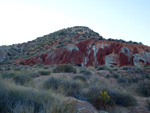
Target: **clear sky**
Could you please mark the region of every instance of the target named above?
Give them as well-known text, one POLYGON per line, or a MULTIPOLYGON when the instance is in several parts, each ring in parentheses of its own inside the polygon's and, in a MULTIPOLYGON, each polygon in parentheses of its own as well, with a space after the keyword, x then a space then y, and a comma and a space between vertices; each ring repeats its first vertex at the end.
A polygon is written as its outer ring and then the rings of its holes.
POLYGON ((131 40, 134 41, 141 42, 146 45, 150 45, 150 0, 0 0, 0 45, 7 45, 26 42, 37 38, 38 37, 45 35, 60 29, 69 27, 78 26, 86 26, 97 32, 105 38, 123 39, 127 41, 131 40))

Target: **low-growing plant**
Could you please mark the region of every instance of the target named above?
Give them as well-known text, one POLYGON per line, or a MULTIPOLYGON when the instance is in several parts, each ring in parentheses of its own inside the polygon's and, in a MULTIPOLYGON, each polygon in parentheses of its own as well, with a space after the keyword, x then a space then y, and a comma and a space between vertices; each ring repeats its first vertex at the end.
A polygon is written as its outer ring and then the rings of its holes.
POLYGON ((100 110, 105 109, 112 104, 110 97, 107 93, 107 91, 101 91, 99 92, 91 93, 89 99, 89 100, 98 110, 102 109, 100 110))
POLYGON ((127 79, 125 78, 120 77, 118 80, 118 83, 127 83, 127 79))
POLYGON ((150 81, 142 81, 138 84, 137 91, 137 92, 143 96, 148 97, 150 96, 150 81))
POLYGON ((50 75, 51 73, 51 71, 49 70, 41 70, 40 69, 39 74, 44 75, 50 75))
POLYGON ((87 80, 87 78, 81 75, 77 75, 72 78, 75 80, 80 80, 86 82, 87 80))
POLYGON ((1 73, 2 78, 11 78, 15 76, 15 73, 10 71, 5 71, 1 73))
POLYGON ((36 113, 76 113, 75 104, 77 102, 72 102, 68 100, 70 99, 66 100, 62 99, 63 100, 53 99, 55 100, 50 100, 47 102, 41 104, 41 108, 37 111, 36 109, 36 105, 35 107, 34 104, 29 105, 25 103, 19 103, 16 105, 15 106, 15 107, 11 109, 12 113, 35 113, 36 110, 36 113))
POLYGON ((132 84, 133 83, 137 83, 142 80, 144 79, 140 77, 134 77, 126 79, 128 80, 128 83, 132 84))
POLYGON ((81 69, 79 73, 83 74, 84 76, 88 78, 92 75, 91 71, 90 71, 86 69, 82 69, 82 71, 81 69))
POLYGON ((63 64, 56 66, 56 67, 53 71, 53 72, 58 73, 64 72, 65 73, 72 73, 70 72, 76 73, 76 68, 69 64, 63 64))
POLYGON ((150 74, 148 73, 142 73, 142 77, 145 78, 150 79, 150 74))
POLYGON ((59 98, 54 96, 53 96, 52 92, 42 91, 38 91, 40 90, 25 87, 21 86, 17 86, 11 83, 4 81, 1 80, 0 83, 0 113, 75 113, 76 111, 75 106, 75 102, 71 101, 68 99, 63 98, 59 96, 59 98))
POLYGON ((79 92, 80 90, 81 88, 82 90, 82 84, 81 83, 77 81, 71 80, 64 78, 52 77, 50 78, 46 81, 45 82, 43 86, 44 89, 50 89, 50 88, 54 90, 59 90, 60 89, 64 92, 65 92, 66 95, 73 96, 74 94, 79 92))
POLYGON ((133 69, 135 73, 143 73, 143 72, 142 68, 136 67, 133 68, 133 69))
POLYGON ((29 74, 31 75, 30 76, 33 78, 35 78, 41 76, 41 74, 34 72, 29 74))
POLYGON ((43 69, 49 69, 49 66, 44 66, 43 69))
POLYGON ((116 103, 114 104, 120 105, 126 107, 131 106, 135 106, 137 103, 136 99, 132 96, 129 94, 128 94, 121 92, 113 90, 114 91, 109 90, 111 91, 108 91, 108 93, 114 101, 116 103))
POLYGON ((119 74, 115 73, 113 73, 113 77, 117 79, 118 77, 119 79, 119 74))
POLYGON ((94 86, 91 87, 87 90, 84 91, 83 89, 81 93, 80 91, 80 93, 77 97, 78 99, 90 102, 93 106, 99 110, 103 110, 108 108, 109 107, 113 106, 114 104, 113 100, 112 100, 110 95, 108 94, 106 90, 100 87, 94 86))
POLYGON ((12 69, 15 71, 21 71, 21 67, 16 67, 12 69))
POLYGON ((111 74, 113 72, 113 68, 103 65, 104 66, 99 66, 98 65, 97 70, 108 70, 111 74))
POLYGON ((132 70, 132 67, 130 66, 124 66, 120 68, 123 70, 132 70))
POLYGON ((13 78, 15 82, 16 83, 22 85, 24 85, 28 83, 32 80, 31 76, 24 74, 20 74, 18 75, 13 78))
POLYGON ((108 75, 107 73, 106 78, 110 78, 111 77, 109 73, 108 75))
POLYGON ((43 89, 48 89, 52 88, 57 90, 61 83, 62 79, 60 78, 52 77, 47 80, 45 82, 43 87, 45 88, 43 89))
MULTIPOLYGON (((125 107, 132 106, 136 105, 137 102, 135 98, 132 96, 128 94, 119 92, 119 91, 111 89, 106 88, 108 87, 97 86, 93 86, 89 88, 89 90, 82 92, 79 94, 78 99, 85 100, 89 102, 94 105, 97 109, 101 109, 103 108, 103 109, 108 107, 114 106, 115 104, 120 105, 125 107), (107 97, 111 97, 110 98, 109 102, 107 99, 109 98, 106 99, 107 103, 106 101, 104 105, 105 106, 104 108, 102 106, 100 106, 102 100, 101 100, 99 99, 103 95, 101 94, 99 93, 102 92, 104 96, 105 95, 107 95, 107 97), (91 97, 92 94, 92 99, 91 97)), ((103 97, 104 98, 106 98, 106 96, 103 97)))

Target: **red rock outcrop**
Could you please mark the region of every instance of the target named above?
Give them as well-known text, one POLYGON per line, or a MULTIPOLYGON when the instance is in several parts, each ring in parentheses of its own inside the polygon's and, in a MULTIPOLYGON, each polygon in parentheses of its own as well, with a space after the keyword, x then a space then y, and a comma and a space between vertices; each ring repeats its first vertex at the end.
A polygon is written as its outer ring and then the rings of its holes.
POLYGON ((74 44, 71 44, 66 47, 53 50, 50 50, 49 52, 42 54, 39 56, 33 57, 26 59, 21 59, 15 63, 18 63, 23 62, 25 65, 38 64, 52 65, 57 64, 67 64, 69 63, 75 65, 79 64, 83 66, 89 66, 102 65, 106 65, 111 66, 109 65, 123 66, 125 65, 138 66, 150 64, 150 47, 138 44, 130 44, 118 42, 103 40, 90 39, 86 39, 86 40, 81 41, 74 44))

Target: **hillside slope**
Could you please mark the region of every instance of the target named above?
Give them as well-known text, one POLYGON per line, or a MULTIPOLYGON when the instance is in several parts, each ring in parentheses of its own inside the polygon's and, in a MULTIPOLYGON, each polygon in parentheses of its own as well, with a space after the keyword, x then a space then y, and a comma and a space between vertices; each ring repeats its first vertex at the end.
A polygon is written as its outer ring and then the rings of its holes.
POLYGON ((105 65, 109 66, 113 65, 118 66, 130 65, 135 66, 148 65, 150 64, 150 54, 148 51, 150 48, 142 45, 131 44, 127 44, 119 42, 104 41, 100 41, 93 39, 86 39, 88 40, 81 41, 75 44, 69 44, 68 46, 47 52, 46 53, 39 56, 29 58, 24 60, 20 59, 16 62, 19 64, 20 62, 26 64, 24 65, 37 64, 53 65, 56 64, 67 64, 69 63, 75 65, 88 66, 105 65))
POLYGON ((8 61, 6 62, 8 63, 21 64, 29 65, 34 64, 42 64, 49 65, 60 64, 69 63, 74 65, 85 66, 90 66, 103 65, 112 66, 110 65, 120 66, 129 65, 134 66, 149 65, 150 63, 150 47, 145 46, 140 44, 135 44, 131 42, 130 43, 126 43, 123 41, 112 41, 106 40, 101 36, 97 33, 87 27, 77 26, 78 27, 74 27, 60 30, 45 36, 37 38, 38 39, 26 43, 15 45, 10 46, 0 47, 0 62, 8 61))

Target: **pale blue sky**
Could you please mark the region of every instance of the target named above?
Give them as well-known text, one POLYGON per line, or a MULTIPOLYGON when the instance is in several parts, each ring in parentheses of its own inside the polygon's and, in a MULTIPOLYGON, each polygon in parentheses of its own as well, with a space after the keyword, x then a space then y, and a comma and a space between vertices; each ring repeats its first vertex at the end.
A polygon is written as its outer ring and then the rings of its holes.
POLYGON ((127 41, 131 40, 134 41, 141 42, 146 45, 150 45, 150 0, 0 0, 0 45, 7 45, 15 43, 19 43, 26 42, 60 29, 75 26, 86 26, 97 32, 105 38, 123 39, 127 41))

